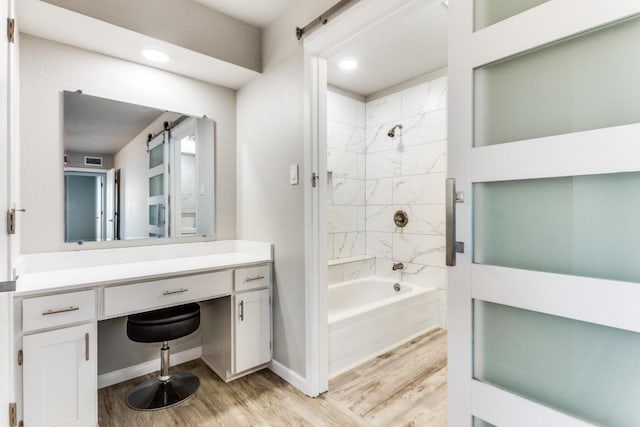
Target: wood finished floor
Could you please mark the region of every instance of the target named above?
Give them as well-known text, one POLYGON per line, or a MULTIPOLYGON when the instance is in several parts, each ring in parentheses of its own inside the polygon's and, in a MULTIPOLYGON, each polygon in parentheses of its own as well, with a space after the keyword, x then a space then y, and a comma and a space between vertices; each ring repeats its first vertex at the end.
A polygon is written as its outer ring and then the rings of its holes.
POLYGON ((129 409, 125 402, 126 393, 134 386, 151 375, 99 390, 99 426, 103 427, 226 426, 315 426, 446 426, 447 399, 446 394, 447 367, 446 362, 447 339, 445 330, 438 329, 378 357, 330 381, 329 391, 316 399, 310 399, 267 369, 263 370, 227 384, 223 382, 200 360, 178 365, 175 369, 194 372, 201 379, 201 385, 195 396, 175 407, 153 412, 140 412, 129 409))

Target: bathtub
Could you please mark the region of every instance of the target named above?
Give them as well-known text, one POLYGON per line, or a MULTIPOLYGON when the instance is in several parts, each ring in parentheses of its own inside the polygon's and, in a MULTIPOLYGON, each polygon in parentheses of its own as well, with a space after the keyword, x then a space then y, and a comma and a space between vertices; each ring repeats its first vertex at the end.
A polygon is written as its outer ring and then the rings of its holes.
POLYGON ((331 285, 328 289, 328 329, 329 351, 329 376, 334 377, 366 361, 371 359, 439 326, 439 306, 437 289, 403 282, 399 283, 399 290, 394 289, 395 282, 377 277, 370 277, 331 285))

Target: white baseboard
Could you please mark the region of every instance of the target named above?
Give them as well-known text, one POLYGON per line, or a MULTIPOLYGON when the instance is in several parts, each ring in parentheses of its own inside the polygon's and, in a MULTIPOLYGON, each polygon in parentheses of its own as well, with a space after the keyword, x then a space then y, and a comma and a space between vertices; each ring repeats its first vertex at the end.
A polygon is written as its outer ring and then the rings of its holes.
MULTIPOLYGON (((160 359, 159 354, 157 359, 145 362, 118 370, 102 374, 98 376, 98 387, 99 389, 157 371, 159 371, 160 365, 160 359)), ((172 366, 200 358, 202 354, 202 346, 199 346, 176 353, 170 354, 170 361, 172 366)))
POLYGON ((290 384, 305 394, 311 396, 308 391, 308 385, 306 379, 301 376, 297 373, 274 359, 273 359, 268 366, 270 370, 290 384))

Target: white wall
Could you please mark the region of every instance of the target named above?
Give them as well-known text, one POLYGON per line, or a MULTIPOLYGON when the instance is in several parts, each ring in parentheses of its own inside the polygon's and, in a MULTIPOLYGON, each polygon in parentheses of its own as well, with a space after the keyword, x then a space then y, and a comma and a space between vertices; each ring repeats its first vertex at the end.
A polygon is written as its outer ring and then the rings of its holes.
POLYGON ((238 122, 237 238, 269 241, 275 243, 275 278, 273 307, 274 325, 274 359, 301 376, 305 376, 305 243, 304 203, 305 191, 309 191, 311 171, 304 169, 305 150, 304 143, 305 94, 304 89, 304 53, 301 43, 295 39, 294 28, 302 26, 335 3, 331 0, 301 0, 263 31, 263 74, 238 91, 237 110, 238 122), (300 186, 289 186, 289 168, 291 164, 300 164, 300 186))
MULTIPOLYGON (((75 245, 64 245, 63 223, 62 125, 62 91, 82 89, 84 93, 196 116, 206 115, 216 121, 216 239, 235 238, 236 148, 236 116, 235 91, 159 70, 22 34, 21 39, 20 66, 21 161, 22 202, 27 211, 22 217, 22 253, 29 253, 77 249, 75 245)), ((84 244, 86 248, 140 245, 140 242, 100 242, 92 244, 84 244)), ((163 242, 145 241, 146 244, 163 242)))

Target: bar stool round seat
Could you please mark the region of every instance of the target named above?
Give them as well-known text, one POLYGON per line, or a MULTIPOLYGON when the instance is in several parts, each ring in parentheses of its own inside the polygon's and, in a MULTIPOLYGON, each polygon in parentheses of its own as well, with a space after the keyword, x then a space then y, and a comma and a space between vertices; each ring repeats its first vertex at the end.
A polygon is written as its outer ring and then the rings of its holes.
POLYGON ((157 410, 177 405, 193 395, 199 387, 199 378, 192 373, 184 372, 169 374, 169 350, 168 341, 183 337, 192 333, 197 330, 200 324, 200 306, 196 303, 192 303, 128 316, 127 335, 132 341, 145 343, 162 342, 161 355, 161 368, 159 377, 150 379, 136 386, 127 396, 127 404, 130 408, 138 410, 157 410))

